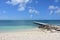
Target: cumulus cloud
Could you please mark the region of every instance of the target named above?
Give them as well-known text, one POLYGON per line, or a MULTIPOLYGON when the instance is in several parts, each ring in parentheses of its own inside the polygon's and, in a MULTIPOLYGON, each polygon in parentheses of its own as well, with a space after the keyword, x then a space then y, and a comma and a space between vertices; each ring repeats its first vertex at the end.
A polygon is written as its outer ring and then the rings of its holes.
POLYGON ((59 8, 58 6, 51 5, 47 8, 50 10, 55 10, 59 8))
POLYGON ((30 14, 30 18, 33 18, 33 15, 37 15, 41 12, 37 11, 39 10, 33 9, 31 6, 28 11, 30 14))
MULTIPOLYGON (((15 6, 17 5, 18 6, 17 10, 20 11, 24 11, 27 7, 28 9, 29 14, 30 12, 30 18, 32 18, 34 14, 39 14, 39 11, 29 6, 28 8, 27 5, 28 3, 32 3, 32 0, 10 0, 6 2, 6 3, 10 5, 15 6)), ((35 3, 38 3, 38 1, 35 1, 35 3)))
POLYGON ((49 5, 51 6, 48 7, 50 14, 51 15, 54 13, 59 13, 60 9, 58 6, 49 5))
POLYGON ((60 13, 60 7, 59 9, 54 12, 56 13, 60 13))
POLYGON ((20 11, 24 11, 28 2, 30 2, 30 0, 12 0, 5 2, 8 4, 14 5, 12 6, 18 5, 19 8, 17 9, 20 11))
POLYGON ((60 0, 55 0, 55 2, 58 2, 60 0))
MULTIPOLYGON (((18 5, 18 9, 16 10, 20 11, 24 11, 25 10, 27 6, 26 7, 27 3, 32 2, 32 0, 12 0, 5 2, 8 4, 14 5, 12 6, 18 5)), ((29 8, 29 13, 40 13, 36 10, 31 8, 30 10, 29 8)), ((38 1, 35 2, 38 3, 38 1)))
POLYGON ((24 11, 26 7, 22 5, 20 5, 18 9, 18 11, 24 11))
POLYGON ((35 9, 30 8, 29 11, 29 13, 40 14, 38 13, 40 12, 35 9))
POLYGON ((51 10, 50 13, 51 16, 53 14, 53 10, 51 10))

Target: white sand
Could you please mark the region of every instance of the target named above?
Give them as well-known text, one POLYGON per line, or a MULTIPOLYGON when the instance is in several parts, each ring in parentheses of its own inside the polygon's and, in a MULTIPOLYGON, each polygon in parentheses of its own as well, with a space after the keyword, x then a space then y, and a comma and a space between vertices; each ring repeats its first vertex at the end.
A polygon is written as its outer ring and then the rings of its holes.
POLYGON ((38 29, 33 29, 29 30, 22 31, 14 32, 0 32, 0 40, 60 40, 60 33, 55 32, 55 33, 48 32, 44 32, 38 29))

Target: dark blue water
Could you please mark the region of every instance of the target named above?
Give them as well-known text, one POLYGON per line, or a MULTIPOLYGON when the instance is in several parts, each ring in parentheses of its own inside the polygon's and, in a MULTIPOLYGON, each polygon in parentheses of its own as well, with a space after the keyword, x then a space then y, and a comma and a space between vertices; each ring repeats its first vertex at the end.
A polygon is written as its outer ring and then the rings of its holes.
POLYGON ((36 28, 38 26, 32 22, 35 21, 46 23, 56 25, 60 25, 60 20, 0 20, 0 31, 9 31, 16 30, 25 29, 23 30, 28 29, 36 28))
POLYGON ((59 25, 60 27, 60 20, 36 20, 39 22, 47 23, 53 25, 59 25))
POLYGON ((32 20, 0 20, 0 26, 20 26, 24 25, 22 26, 28 25, 29 27, 29 25, 33 26, 34 25, 32 20))

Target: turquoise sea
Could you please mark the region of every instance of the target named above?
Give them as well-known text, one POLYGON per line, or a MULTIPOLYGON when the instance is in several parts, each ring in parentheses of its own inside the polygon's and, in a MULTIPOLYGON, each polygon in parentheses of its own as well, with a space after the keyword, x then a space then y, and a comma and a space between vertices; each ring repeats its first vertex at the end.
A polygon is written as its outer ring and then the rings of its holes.
POLYGON ((23 30, 35 28, 38 26, 32 22, 35 21, 42 22, 55 25, 60 25, 60 20, 0 20, 0 31, 10 31, 23 30))

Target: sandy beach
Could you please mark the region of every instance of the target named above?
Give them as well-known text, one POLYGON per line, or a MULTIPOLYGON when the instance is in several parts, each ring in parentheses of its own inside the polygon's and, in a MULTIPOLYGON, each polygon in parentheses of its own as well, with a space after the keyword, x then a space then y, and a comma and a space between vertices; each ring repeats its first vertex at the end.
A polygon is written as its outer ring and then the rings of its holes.
POLYGON ((0 40, 60 40, 60 31, 59 33, 55 32, 53 33, 45 31, 47 32, 44 32, 37 28, 33 29, 21 31, 11 32, 0 32, 0 40))

